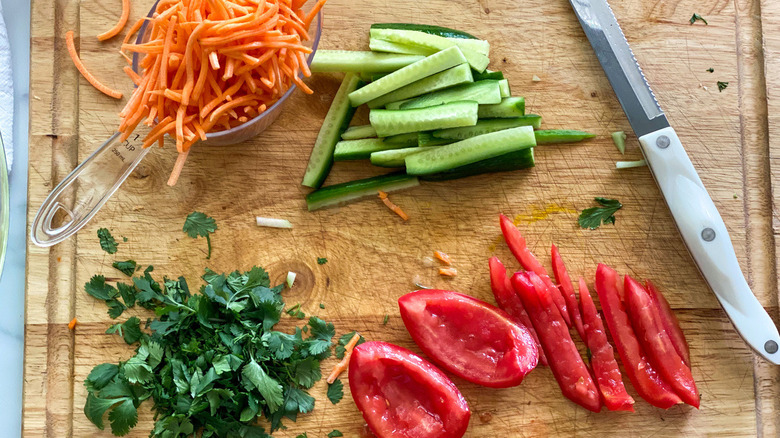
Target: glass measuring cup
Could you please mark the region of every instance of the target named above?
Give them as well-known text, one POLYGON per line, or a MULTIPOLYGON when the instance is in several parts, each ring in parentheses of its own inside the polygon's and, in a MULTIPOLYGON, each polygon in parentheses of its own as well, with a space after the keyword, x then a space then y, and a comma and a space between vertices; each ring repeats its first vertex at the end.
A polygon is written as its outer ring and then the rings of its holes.
MULTIPOLYGON (((134 134, 126 141, 120 142, 120 133, 115 133, 56 186, 40 207, 32 223, 30 234, 31 242, 42 247, 49 247, 61 242, 77 232, 84 227, 125 181, 152 148, 141 148, 143 137, 139 134, 134 134)), ((198 143, 196 147, 207 145, 221 146, 238 144, 261 133, 278 118, 284 105, 297 87, 293 83, 286 93, 272 106, 256 117, 232 129, 207 134, 205 141, 198 143)), ((307 57, 310 65, 317 49, 322 31, 322 15, 320 11, 312 23, 313 32, 311 41, 312 53, 307 57)), ((147 20, 140 29, 137 43, 148 41, 147 20)), ((136 53, 133 58, 133 68, 139 72, 139 57, 136 53)), ((314 2, 310 1, 304 9, 310 9, 314 2)), ((154 13, 157 3, 150 10, 149 17, 154 13)))

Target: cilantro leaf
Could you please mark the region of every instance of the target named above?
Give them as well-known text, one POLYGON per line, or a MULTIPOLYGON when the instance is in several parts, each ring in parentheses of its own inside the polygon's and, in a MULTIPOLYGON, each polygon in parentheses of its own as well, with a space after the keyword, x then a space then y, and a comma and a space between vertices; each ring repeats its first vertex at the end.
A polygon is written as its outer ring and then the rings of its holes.
POLYGON ((313 357, 309 357, 302 360, 295 365, 294 381, 301 386, 307 389, 311 388, 314 384, 322 378, 319 360, 313 357))
POLYGON ((328 438, 343 437, 343 433, 340 431, 336 429, 333 429, 327 436, 328 438))
POLYGON ((717 87, 719 91, 720 92, 721 92, 727 88, 729 84, 729 82, 719 81, 717 81, 717 87))
POLYGON ((137 317, 132 317, 125 322, 126 323, 112 325, 106 332, 107 334, 117 333, 122 336, 126 343, 130 345, 139 341, 143 335, 143 333, 140 328, 140 319, 137 317))
POLYGON ((711 67, 706 70, 706 71, 712 73, 714 73, 714 68, 711 67))
POLYGON ((317 260, 318 265, 323 265, 327 263, 328 261, 328 259, 323 257, 318 257, 317 260))
POLYGON ((690 24, 694 24, 697 21, 702 21, 705 25, 709 25, 708 24, 707 20, 703 18, 700 14, 696 13, 694 13, 690 19, 690 21, 689 19, 690 24))
POLYGON ((287 314, 295 318, 299 319, 303 319, 307 316, 305 314, 301 309, 300 311, 301 304, 297 304, 285 312, 287 313, 287 314))
POLYGON ((122 399, 103 399, 99 398, 92 393, 89 393, 87 397, 84 409, 84 413, 91 422, 101 430, 104 429, 103 417, 106 411, 122 399))
POLYGON ((308 325, 311 327, 311 336, 317 339, 322 340, 330 341, 335 335, 335 329, 333 323, 328 323, 317 317, 314 316, 309 319, 308 325))
POLYGON ((87 293, 97 299, 108 301, 114 298, 118 295, 116 288, 105 283, 105 277, 101 275, 94 275, 84 287, 86 292, 87 293))
POLYGON ((94 367, 87 377, 84 383, 85 387, 90 391, 97 391, 103 389, 119 372, 119 366, 115 364, 104 363, 94 367))
POLYGON ((601 206, 593 207, 583 210, 578 219, 578 223, 581 228, 588 228, 592 230, 596 229, 602 224, 615 224, 615 218, 614 214, 624 206, 617 200, 600 197, 596 197, 595 201, 601 206))
POLYGON ((308 438, 308 437, 307 433, 303 433, 298 435, 294 438, 308 438))
POLYGON ((183 226, 182 230, 192 238, 204 237, 207 239, 208 251, 207 259, 210 259, 211 255, 211 247, 210 234, 215 232, 217 229, 216 221, 211 217, 207 216, 203 213, 195 211, 188 215, 183 226))
POLYGON ((101 248, 106 252, 110 254, 114 254, 117 252, 117 248, 118 244, 107 228, 100 228, 97 232, 101 248))
POLYGON ((336 379, 333 383, 328 385, 327 396, 331 403, 335 405, 341 401, 344 395, 343 390, 343 384, 340 379, 336 379))
POLYGON ((122 436, 127 434, 131 428, 137 424, 138 416, 136 407, 135 407, 132 399, 126 398, 112 409, 108 416, 111 423, 111 427, 112 433, 116 436, 122 436))
POLYGON ((129 260, 125 261, 117 261, 113 262, 112 266, 126 275, 130 277, 134 274, 137 268, 137 263, 133 260, 129 260))
MULTIPOLYGON (((297 388, 290 388, 286 398, 289 405, 292 409, 294 403, 298 413, 307 413, 313 411, 315 404, 315 399, 304 391, 297 388)), ((287 406, 285 406, 286 410, 287 406)))
MULTIPOLYGON (((338 359, 343 359, 346 351, 345 346, 352 338, 356 333, 356 331, 352 331, 341 336, 338 340, 335 350, 335 354, 338 359)), ((356 345, 357 346, 367 341, 361 335, 356 345)))
POLYGON ((271 413, 279 409, 283 401, 283 389, 279 382, 268 375, 256 361, 253 360, 243 367, 242 374, 245 387, 253 387, 258 390, 265 400, 271 413))

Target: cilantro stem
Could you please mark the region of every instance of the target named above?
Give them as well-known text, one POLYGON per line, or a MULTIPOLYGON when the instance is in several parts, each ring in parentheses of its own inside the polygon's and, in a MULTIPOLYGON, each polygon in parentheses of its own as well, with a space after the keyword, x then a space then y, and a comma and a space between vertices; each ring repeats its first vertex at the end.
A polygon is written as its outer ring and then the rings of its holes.
POLYGON ((208 253, 206 259, 210 259, 211 258, 212 248, 210 238, 210 237, 207 233, 206 237, 208 249, 208 253))

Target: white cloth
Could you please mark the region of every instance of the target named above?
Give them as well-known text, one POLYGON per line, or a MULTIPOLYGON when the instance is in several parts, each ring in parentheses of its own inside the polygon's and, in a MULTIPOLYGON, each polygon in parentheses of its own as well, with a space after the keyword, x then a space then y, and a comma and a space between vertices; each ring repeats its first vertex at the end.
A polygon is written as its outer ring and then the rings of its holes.
POLYGON ((8 169, 10 171, 13 159, 13 126, 14 100, 12 70, 11 51, 7 32, 3 14, 2 4, 0 4, 0 135, 2 135, 3 144, 5 151, 8 169))

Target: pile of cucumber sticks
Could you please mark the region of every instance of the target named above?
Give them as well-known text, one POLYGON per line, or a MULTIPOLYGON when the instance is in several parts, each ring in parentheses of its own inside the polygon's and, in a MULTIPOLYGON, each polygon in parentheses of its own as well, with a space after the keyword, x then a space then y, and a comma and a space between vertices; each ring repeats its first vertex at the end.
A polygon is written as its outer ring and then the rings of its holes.
POLYGON ((533 148, 538 144, 577 142, 594 136, 585 132, 572 130, 540 130, 541 116, 525 113, 525 98, 511 96, 509 84, 502 73, 487 70, 490 44, 464 32, 436 26, 393 23, 371 25, 369 51, 318 50, 311 65, 312 72, 346 72, 345 77, 335 97, 316 140, 302 184, 315 189, 306 198, 309 211, 376 194, 417 186, 420 179, 438 181, 486 173, 522 169, 534 166, 533 148), (335 161, 365 160, 378 167, 402 169, 401 171, 361 180, 321 187, 335 161), (366 104, 370 109, 370 125, 348 127, 357 107, 366 104))

